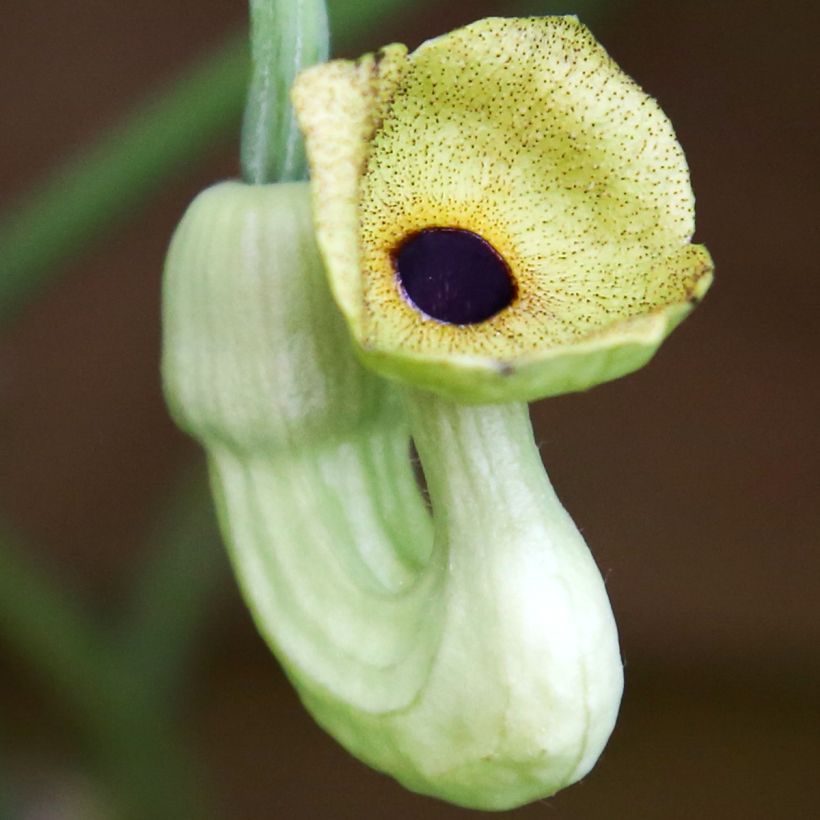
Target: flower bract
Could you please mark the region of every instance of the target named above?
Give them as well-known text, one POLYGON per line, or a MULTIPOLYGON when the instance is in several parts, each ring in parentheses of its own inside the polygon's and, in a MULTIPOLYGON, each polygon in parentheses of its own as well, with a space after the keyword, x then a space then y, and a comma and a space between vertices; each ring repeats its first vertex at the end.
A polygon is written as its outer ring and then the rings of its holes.
POLYGON ((690 243, 694 228, 694 202, 686 161, 670 123, 655 101, 617 67, 591 33, 573 16, 514 19, 489 18, 427 42, 410 54, 403 45, 392 45, 354 61, 334 61, 309 69, 298 78, 292 94, 310 159, 316 229, 333 292, 365 362, 380 372, 464 401, 485 402, 532 399, 586 388, 641 367, 710 286, 712 265, 706 248, 690 243))

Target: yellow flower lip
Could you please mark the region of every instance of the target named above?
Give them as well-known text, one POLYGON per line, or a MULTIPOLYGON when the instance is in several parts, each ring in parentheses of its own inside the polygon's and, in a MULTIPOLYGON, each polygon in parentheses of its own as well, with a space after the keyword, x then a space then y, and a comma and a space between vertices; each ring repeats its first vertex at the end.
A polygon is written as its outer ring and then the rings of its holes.
POLYGON ((705 247, 693 245, 694 203, 686 162, 670 123, 656 103, 616 66, 590 33, 575 17, 486 19, 427 42, 409 55, 403 45, 392 45, 356 61, 332 61, 302 73, 294 86, 294 101, 310 161, 317 235, 333 292, 364 361, 383 374, 468 402, 529 400, 588 387, 640 368, 709 288, 713 264, 705 247), (481 242, 503 263, 494 265, 481 242))

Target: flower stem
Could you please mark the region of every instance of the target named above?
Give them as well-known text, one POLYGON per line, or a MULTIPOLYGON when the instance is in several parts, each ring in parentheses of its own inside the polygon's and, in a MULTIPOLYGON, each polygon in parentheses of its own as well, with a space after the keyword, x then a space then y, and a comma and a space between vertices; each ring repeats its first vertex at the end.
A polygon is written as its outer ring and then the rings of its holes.
POLYGON ((305 67, 327 59, 329 48, 327 13, 324 0, 250 0, 252 73, 242 131, 241 152, 242 175, 246 182, 253 184, 298 180, 304 177, 306 170, 304 150, 290 101, 289 92, 296 75, 305 67))

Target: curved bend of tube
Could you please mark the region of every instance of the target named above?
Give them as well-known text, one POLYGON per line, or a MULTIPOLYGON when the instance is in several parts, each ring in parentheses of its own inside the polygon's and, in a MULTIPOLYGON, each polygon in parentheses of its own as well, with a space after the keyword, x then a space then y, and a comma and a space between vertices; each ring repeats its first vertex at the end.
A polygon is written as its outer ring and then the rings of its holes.
POLYGON ((622 689, 622 671, 614 622, 602 580, 583 540, 553 492, 534 443, 525 404, 467 406, 388 384, 360 367, 329 295, 313 238, 307 184, 259 186, 224 183, 203 193, 191 206, 173 240, 165 277, 163 371, 167 397, 178 423, 206 446, 222 527, 245 598, 260 629, 316 720, 354 754, 412 789, 475 808, 503 810, 548 795, 582 777, 596 761, 614 725, 622 689), (411 435, 419 454, 430 493, 431 515, 418 490, 408 452, 411 435))

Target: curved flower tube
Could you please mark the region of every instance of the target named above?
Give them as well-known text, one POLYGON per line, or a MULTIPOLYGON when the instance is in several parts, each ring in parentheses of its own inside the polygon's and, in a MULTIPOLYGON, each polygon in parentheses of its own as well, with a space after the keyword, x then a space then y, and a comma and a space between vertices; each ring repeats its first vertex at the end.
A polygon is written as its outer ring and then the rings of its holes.
POLYGON ((167 259, 164 297, 165 337, 163 365, 166 394, 177 422, 206 446, 222 526, 243 591, 258 625, 317 721, 358 757, 415 790, 475 808, 504 809, 547 795, 583 776, 595 762, 614 724, 623 685, 615 627, 602 580, 583 540, 558 501, 544 473, 524 405, 466 406, 422 392, 395 389, 359 366, 329 294, 313 237, 307 184, 263 186, 224 183, 199 195, 180 224, 167 259), (418 491, 407 451, 411 431, 427 477, 433 511, 432 521, 418 491))
POLYGON ((176 421, 206 447, 222 527, 242 589, 257 623, 316 720, 356 756, 415 790, 470 807, 503 810, 546 796, 584 776, 600 755, 614 724, 623 688, 616 629, 602 580, 580 534, 554 494, 540 460, 523 400, 588 387, 641 366, 708 288, 712 266, 705 248, 692 245, 693 201, 685 161, 665 115, 613 63, 574 17, 485 21, 425 44, 411 55, 396 45, 354 63, 335 61, 302 73, 293 93, 312 171, 312 185, 223 183, 199 195, 182 221, 171 245, 165 276, 163 370, 166 394, 176 421), (432 516, 418 490, 408 453, 412 437, 429 487, 432 516), (360 360, 395 381, 382 380, 360 364, 360 360))

